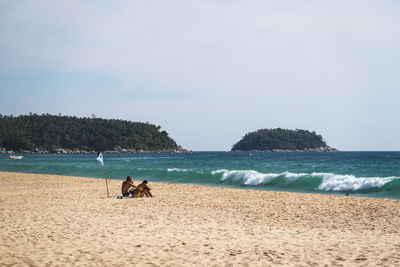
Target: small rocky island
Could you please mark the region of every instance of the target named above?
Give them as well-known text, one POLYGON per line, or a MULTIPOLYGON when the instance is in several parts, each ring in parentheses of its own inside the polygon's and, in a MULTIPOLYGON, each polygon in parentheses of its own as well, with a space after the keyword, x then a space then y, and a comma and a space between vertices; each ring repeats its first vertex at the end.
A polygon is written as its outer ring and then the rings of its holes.
POLYGON ((254 151, 277 152, 337 152, 338 150, 327 145, 322 136, 310 131, 300 129, 292 130, 278 128, 274 129, 261 129, 254 132, 247 133, 243 138, 232 147, 231 151, 254 151))

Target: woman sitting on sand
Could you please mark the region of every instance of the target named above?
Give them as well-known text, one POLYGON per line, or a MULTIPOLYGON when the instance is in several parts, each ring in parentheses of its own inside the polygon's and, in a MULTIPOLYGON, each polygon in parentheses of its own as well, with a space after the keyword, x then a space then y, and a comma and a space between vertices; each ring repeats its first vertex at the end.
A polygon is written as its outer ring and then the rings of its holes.
POLYGON ((149 181, 145 180, 143 182, 136 187, 133 191, 134 197, 136 198, 145 197, 143 196, 149 197, 153 197, 150 191, 152 189, 147 186, 148 182, 149 181))

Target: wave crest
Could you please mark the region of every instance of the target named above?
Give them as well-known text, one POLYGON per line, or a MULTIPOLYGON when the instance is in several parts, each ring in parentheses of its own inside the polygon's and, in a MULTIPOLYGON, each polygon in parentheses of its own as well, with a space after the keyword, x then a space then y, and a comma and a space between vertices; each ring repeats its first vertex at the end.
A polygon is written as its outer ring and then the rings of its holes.
POLYGON ((263 173, 253 170, 230 170, 223 169, 219 170, 211 171, 211 175, 222 174, 221 180, 223 181, 227 179, 232 179, 235 181, 242 180, 244 185, 254 185, 265 184, 269 183, 275 179, 279 177, 283 177, 289 181, 293 181, 307 174, 301 173, 298 174, 294 173, 287 172, 276 174, 278 173, 263 173))
POLYGON ((398 177, 369 177, 371 178, 360 177, 358 178, 352 175, 339 175, 331 173, 312 173, 311 176, 314 177, 322 177, 322 182, 317 189, 327 191, 358 191, 375 188, 379 188, 395 179, 398 179, 398 177))
POLYGON ((168 168, 167 171, 170 172, 189 172, 193 170, 190 169, 186 169, 172 168, 168 168))

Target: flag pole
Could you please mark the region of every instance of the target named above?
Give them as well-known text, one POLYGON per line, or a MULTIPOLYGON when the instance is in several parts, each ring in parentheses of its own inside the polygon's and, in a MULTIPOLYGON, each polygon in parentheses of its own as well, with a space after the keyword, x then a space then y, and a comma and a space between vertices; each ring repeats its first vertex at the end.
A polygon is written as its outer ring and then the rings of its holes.
POLYGON ((97 159, 100 163, 103 169, 105 181, 106 181, 107 195, 108 199, 109 198, 109 194, 108 183, 106 175, 106 170, 104 166, 103 157, 102 152, 98 152, 98 156, 97 159))
POLYGON ((105 180, 106 182, 107 194, 108 199, 109 197, 109 192, 107 179, 106 174, 106 170, 107 169, 103 168, 105 180))

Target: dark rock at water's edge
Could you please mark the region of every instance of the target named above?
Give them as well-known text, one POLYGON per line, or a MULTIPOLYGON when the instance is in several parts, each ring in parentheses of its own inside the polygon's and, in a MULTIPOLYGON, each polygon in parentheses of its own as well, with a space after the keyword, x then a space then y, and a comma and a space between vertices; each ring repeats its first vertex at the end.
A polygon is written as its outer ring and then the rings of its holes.
POLYGON ((114 149, 112 150, 105 150, 104 153, 133 153, 131 154, 140 153, 148 153, 159 154, 164 153, 171 154, 190 153, 194 153, 194 151, 185 149, 180 146, 174 149, 151 150, 150 151, 141 149, 138 150, 134 149, 129 149, 123 148, 119 146, 114 146, 114 149))
MULTIPOLYGON (((116 147, 112 150, 106 150, 102 153, 115 154, 165 154, 177 154, 194 153, 194 151, 185 149, 180 146, 176 149, 149 150, 145 150, 141 149, 139 150, 122 148, 118 146, 114 146, 116 147)), ((7 150, 0 146, 0 154, 17 154, 15 153, 22 154, 96 154, 98 151, 73 150, 61 148, 51 150, 41 149, 26 150, 20 151, 7 150)))
POLYGON ((263 150, 231 150, 231 152, 249 152, 247 151, 256 152, 340 152, 340 151, 336 149, 329 146, 325 146, 325 147, 314 148, 310 148, 303 150, 299 150, 281 149, 263 150))
POLYGON ((338 150, 327 145, 322 136, 310 131, 298 129, 292 130, 278 128, 276 129, 261 129, 254 132, 247 133, 242 139, 233 146, 231 151, 235 152, 238 151, 249 151, 272 152, 338 152, 338 150))

